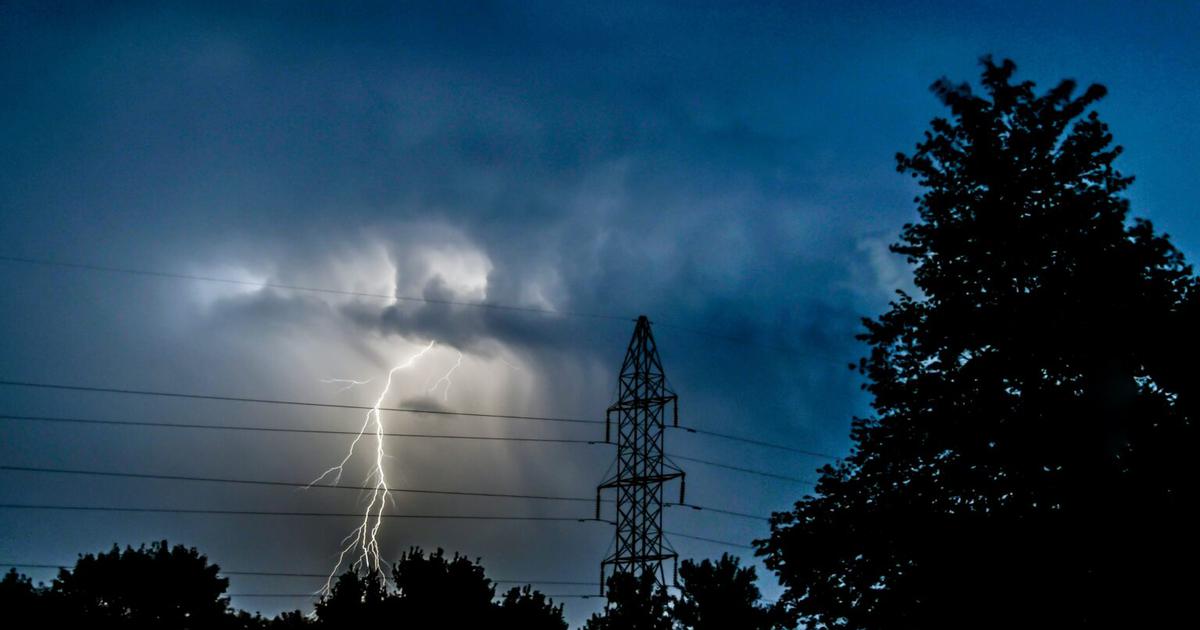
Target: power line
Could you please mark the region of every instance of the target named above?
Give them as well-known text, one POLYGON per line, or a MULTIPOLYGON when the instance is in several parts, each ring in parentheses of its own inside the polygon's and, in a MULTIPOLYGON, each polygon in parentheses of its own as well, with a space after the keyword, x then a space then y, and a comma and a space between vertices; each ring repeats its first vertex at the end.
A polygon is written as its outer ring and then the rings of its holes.
MULTIPOLYGON (((320 594, 310 593, 280 594, 268 593, 262 593, 238 594, 224 594, 228 597, 250 597, 273 598, 318 598, 320 594)), ((545 598, 552 599, 556 598, 561 599, 574 598, 583 599, 606 599, 607 595, 585 594, 542 594, 545 598)), ((777 602, 763 598, 758 598, 757 602, 768 607, 774 606, 777 602)), ((594 584, 589 583, 588 586, 594 586, 594 584)), ((494 579, 492 583, 498 583, 494 579)), ((535 582, 530 584, 540 584, 535 582)))
MULTIPOLYGON (((320 594, 316 593, 226 593, 227 598, 278 598, 315 599, 319 598, 320 594)), ((562 593, 541 593, 547 599, 600 599, 602 595, 585 595, 581 593, 564 594, 562 593)), ((595 586, 595 584, 588 584, 588 586, 595 586)))
POLYGON ((0 261, 43 266, 151 277, 205 282, 273 289, 380 299, 518 312, 554 316, 626 321, 633 321, 633 317, 573 311, 560 311, 544 308, 509 305, 485 302, 470 302, 391 294, 352 291, 328 288, 241 280, 208 276, 82 263, 75 263, 4 255, 0 255, 0 261))
POLYGON ((738 442, 787 451, 804 455, 835 460, 839 459, 838 456, 826 453, 802 449, 785 445, 742 437, 733 435, 684 426, 667 428, 677 428, 690 433, 705 435, 738 442))
MULTIPOLYGON (((20 472, 142 479, 266 486, 275 487, 336 489, 347 490, 374 490, 376 487, 309 483, 268 480, 252 480, 236 478, 211 477, 71 469, 41 467, 0 465, 0 471, 20 472)), ((536 500, 593 503, 594 497, 574 497, 570 496, 464 491, 399 488, 388 488, 389 493, 425 494, 451 496, 536 500)), ((686 503, 664 503, 672 507, 683 507, 698 511, 704 511, 763 521, 770 519, 759 515, 686 503)), ((606 503, 614 502, 608 499, 606 503)))
MULTIPOLYGON (((255 576, 324 579, 329 578, 326 573, 278 572, 272 571, 244 571, 219 569, 219 574, 229 576, 255 576)), ((491 583, 499 585, 505 584, 522 585, 566 586, 595 586, 595 582, 562 580, 530 580, 488 579, 491 583)), ((0 567, 44 569, 71 569, 73 564, 20 563, 0 561, 0 567)), ((315 593, 233 593, 225 595, 231 597, 288 597, 305 598, 319 596, 315 593)), ((542 594, 549 598, 563 598, 572 597, 586 599, 603 597, 595 594, 542 594)), ((749 549, 753 546, 740 546, 749 549)))
MULTIPOLYGON (((262 404, 372 411, 375 407, 349 404, 242 397, 222 395, 73 385, 53 383, 7 380, 0 380, 0 386, 4 386, 145 396, 262 404)), ((379 411, 414 414, 485 418, 584 424, 604 424, 604 420, 556 416, 540 416, 454 411, 416 408, 380 407, 379 411)), ((804 455, 838 460, 837 456, 739 436, 689 427, 679 426, 689 432, 754 445, 784 450, 804 455)))
MULTIPOLYGON (((243 516, 315 517, 362 518, 362 513, 287 511, 246 510, 181 508, 131 507, 0 503, 0 509, 52 511, 147 513, 243 516)), ((596 522, 611 523, 602 519, 587 517, 545 516, 487 515, 413 514, 392 514, 384 513, 381 518, 398 519, 431 520, 531 521, 560 522, 596 522)))
MULTIPOLYGON (((322 596, 318 593, 224 593, 226 597, 286 598, 318 598, 322 596)), ((545 585, 553 586, 560 585, 596 586, 594 583, 578 581, 531 581, 509 580, 490 580, 492 584, 545 585)), ((287 577, 311 577, 325 579, 328 575, 304 575, 264 572, 234 572, 222 570, 218 572, 226 575, 259 575, 287 577)), ((0 566, 5 566, 15 568, 39 568, 70 569, 70 566, 63 565, 27 564, 0 562, 0 566)), ((578 598, 585 599, 599 597, 593 594, 542 594, 547 598, 578 598)))
POLYGON ((746 549, 754 549, 753 545, 748 545, 717 539, 698 536, 673 531, 663 530, 663 533, 672 536, 688 539, 711 543, 723 546, 746 549))
MULTIPOLYGON (((340 430, 287 428, 239 425, 221 425, 120 420, 85 418, 0 414, 0 420, 10 420, 36 422, 82 424, 104 426, 122 426, 151 428, 283 433, 355 436, 356 432, 340 430)), ((611 446, 611 444, 600 440, 585 440, 577 439, 430 434, 395 433, 382 433, 382 436, 394 438, 465 440, 543 443, 560 443, 582 445, 598 445, 611 446)), ((810 480, 725 464, 708 460, 668 453, 671 458, 763 477, 805 484, 813 484, 810 480)))
POLYGON ((812 480, 805 479, 761 471, 753 469, 735 466, 707 460, 674 454, 667 453, 668 457, 675 459, 726 469, 759 476, 777 479, 802 484, 815 484, 812 480))
MULTIPOLYGON (((44 511, 69 511, 92 512, 182 514, 200 515, 235 516, 362 518, 362 513, 240 510, 183 508, 128 507, 0 503, 0 509, 44 511)), ((615 525, 612 521, 587 517, 543 516, 475 515, 411 514, 385 514, 381 518, 392 519, 514 521, 565 522, 588 523, 593 522, 615 525)), ((736 548, 752 549, 752 546, 729 541, 664 530, 664 534, 736 548)))
MULTIPOLYGON (((362 405, 256 398, 218 395, 86 386, 6 380, 0 380, 0 385, 5 386, 117 394, 248 403, 372 411, 374 407, 362 405)), ((536 416, 453 411, 417 408, 379 407, 378 411, 415 414, 505 419, 584 424, 605 424, 602 420, 560 417, 536 416)))
MULTIPOLYGON (((223 425, 98 419, 88 418, 60 417, 0 414, 0 419, 40 422, 162 428, 235 431, 357 436, 357 432, 344 430, 273 427, 237 425, 223 425)), ((585 445, 610 445, 602 440, 592 440, 561 438, 548 438, 433 434, 384 432, 383 437, 404 438, 519 442, 578 444, 585 445)))
MULTIPOLYGON (((109 477, 176 481, 199 482, 279 487, 354 490, 375 490, 374 486, 336 485, 264 480, 140 473, 19 466, 0 465, 0 470, 5 471, 109 477)), ((388 487, 388 493, 420 494, 491 498, 505 498, 552 501, 593 503, 595 498, 547 495, 422 489, 388 487)))
POLYGON ((683 507, 690 508, 696 511, 701 511, 717 513, 732 516, 766 522, 770 522, 770 518, 761 515, 718 508, 714 508, 710 507, 687 503, 664 502, 664 506, 671 507, 683 507))
MULTIPOLYGON (((549 594, 543 594, 545 598, 552 599, 556 598, 563 599, 581 599, 585 600, 592 599, 607 599, 603 596, 601 596, 594 593, 590 594, 559 594, 551 593, 549 594)), ((595 583, 591 583, 587 585, 589 586, 595 587, 595 583)))
POLYGON ((291 594, 271 593, 225 593, 224 597, 259 598, 299 598, 314 599, 321 596, 315 593, 295 593, 291 594))
MULTIPOLYGON (((219 569, 220 574, 231 576, 253 576, 299 578, 327 579, 328 573, 306 572, 283 572, 259 570, 233 570, 219 569)), ((581 581, 551 580, 531 580, 489 579, 494 584, 519 584, 565 586, 575 585, 584 586, 595 586, 595 582, 581 581)), ((0 567, 47 569, 71 569, 73 564, 20 563, 0 561, 0 567)))

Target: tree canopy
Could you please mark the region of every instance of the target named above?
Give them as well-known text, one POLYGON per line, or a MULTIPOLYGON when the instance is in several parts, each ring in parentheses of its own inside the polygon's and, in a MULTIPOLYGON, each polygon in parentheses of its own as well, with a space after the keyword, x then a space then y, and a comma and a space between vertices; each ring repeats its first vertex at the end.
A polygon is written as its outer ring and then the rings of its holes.
POLYGON ((168 545, 165 541, 146 546, 80 556, 74 567, 62 570, 50 586, 34 585, 30 579, 11 569, 0 582, 0 612, 5 618, 37 620, 49 627, 96 624, 112 628, 178 630, 191 628, 264 630, 383 627, 432 628, 524 628, 530 630, 567 630, 562 607, 528 585, 513 588, 497 600, 494 586, 479 563, 459 555, 447 557, 441 549, 428 554, 414 547, 392 565, 390 585, 381 573, 346 572, 338 577, 329 593, 317 601, 311 618, 295 610, 270 619, 231 609, 225 593, 229 580, 218 576, 220 569, 195 549, 168 545))
POLYGON ((778 609, 761 603, 761 594, 756 584, 757 577, 754 566, 741 567, 737 558, 724 553, 718 561, 706 559, 698 563, 692 560, 681 561, 679 569, 679 596, 672 612, 680 625, 691 630, 721 630, 732 628, 743 630, 768 630, 784 626, 785 618, 778 609))
POLYGON ((815 493, 773 518, 771 535, 758 548, 786 588, 783 602, 804 620, 833 628, 1060 625, 1093 627, 1171 618, 1188 602, 1173 569, 1194 566, 1196 477, 1186 467, 1195 436, 1195 372, 1188 352, 1196 347, 1197 283, 1181 254, 1145 220, 1129 220, 1129 201, 1122 195, 1132 181, 1113 165, 1122 150, 1092 107, 1106 92, 1096 84, 1080 93, 1069 79, 1040 94, 1031 81, 1014 82, 1015 64, 983 59, 982 92, 942 79, 932 89, 952 114, 935 120, 912 155, 898 154, 898 170, 917 179, 919 219, 904 227, 893 249, 913 267, 917 295, 899 294, 887 313, 864 321, 870 354, 857 365, 873 398, 873 415, 853 421, 854 452, 838 464, 825 467, 815 493))
POLYGON ((593 615, 584 626, 584 630, 672 630, 674 625, 671 615, 671 597, 665 589, 659 587, 654 574, 648 571, 637 576, 630 573, 618 572, 610 576, 606 581, 607 604, 601 612, 593 615))
POLYGON ((229 580, 218 576, 219 569, 195 549, 160 541, 147 546, 119 548, 115 546, 107 553, 81 555, 72 570, 62 569, 52 584, 48 596, 56 616, 61 622, 94 623, 115 627, 195 629, 220 627, 228 621, 230 601, 224 596, 229 580))
MULTIPOLYGON (((294 610, 270 618, 231 609, 226 594, 228 580, 219 576, 220 569, 195 549, 161 542, 137 548, 114 548, 106 553, 81 555, 74 567, 62 569, 50 585, 35 584, 12 568, 0 581, 0 614, 4 619, 33 620, 50 627, 100 623, 105 627, 140 630, 201 628, 237 630, 277 630, 380 627, 429 628, 521 628, 527 630, 567 630, 562 605, 528 585, 513 587, 500 596, 480 563, 460 555, 447 556, 441 548, 429 554, 413 547, 392 564, 389 581, 383 573, 347 571, 336 578, 329 593, 317 599, 311 616, 294 610)), ((749 630, 781 627, 782 618, 771 608, 760 605, 754 568, 739 566, 739 559, 726 555, 718 561, 683 561, 680 566, 680 596, 676 599, 649 574, 639 578, 623 573, 609 577, 606 607, 584 625, 589 630, 703 630, 734 627, 749 630)))
POLYGON ((413 547, 392 565, 390 588, 379 573, 363 575, 350 571, 339 576, 330 593, 316 604, 315 617, 318 625, 335 628, 392 625, 416 628, 466 628, 515 627, 533 630, 565 630, 567 625, 563 617, 563 609, 529 585, 513 588, 497 601, 495 586, 478 562, 457 554, 449 558, 441 548, 429 554, 413 547))

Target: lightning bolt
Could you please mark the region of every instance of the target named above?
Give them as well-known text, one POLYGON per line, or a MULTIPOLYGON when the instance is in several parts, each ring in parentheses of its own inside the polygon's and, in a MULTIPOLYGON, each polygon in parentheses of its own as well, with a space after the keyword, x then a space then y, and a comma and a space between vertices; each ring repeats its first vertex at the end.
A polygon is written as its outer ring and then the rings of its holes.
MULTIPOLYGON (((341 550, 336 563, 332 568, 320 595, 328 595, 331 591, 333 581, 347 558, 357 556, 350 566, 353 570, 367 569, 373 571, 380 571, 380 549, 377 536, 382 523, 382 513, 389 495, 389 490, 384 469, 383 428, 380 410, 389 392, 396 372, 411 367, 422 357, 433 349, 435 342, 431 340, 428 345, 388 371, 383 389, 370 410, 366 413, 362 427, 352 441, 344 458, 336 465, 328 469, 310 483, 308 488, 334 474, 333 485, 339 484, 345 466, 354 454, 355 448, 373 425, 375 437, 375 462, 367 481, 374 480, 370 501, 365 509, 363 522, 341 541, 341 550)), ((347 388, 367 383, 345 379, 326 379, 327 382, 349 382, 347 388)))
POLYGON ((522 368, 508 361, 502 357, 496 357, 504 364, 508 367, 516 371, 524 371, 522 368))
POLYGON ((445 383, 445 387, 443 391, 443 400, 447 401, 450 388, 452 384, 450 378, 456 369, 461 366, 463 355, 461 351, 458 354, 455 364, 440 378, 430 387, 426 388, 429 393, 434 393, 441 383, 445 383))
POLYGON ((368 379, 363 381, 352 379, 331 378, 329 379, 322 379, 320 382, 327 384, 333 384, 344 383, 345 386, 337 390, 340 393, 348 390, 354 387, 369 384, 372 379, 368 379))

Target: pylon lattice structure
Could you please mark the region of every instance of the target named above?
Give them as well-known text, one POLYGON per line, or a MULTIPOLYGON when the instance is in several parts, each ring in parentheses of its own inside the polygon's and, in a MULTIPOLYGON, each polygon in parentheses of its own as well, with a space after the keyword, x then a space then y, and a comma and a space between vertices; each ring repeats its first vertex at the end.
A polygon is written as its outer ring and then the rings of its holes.
POLYGON ((669 389, 648 318, 640 316, 620 370, 618 400, 606 410, 606 442, 611 442, 613 420, 616 415, 617 441, 616 473, 597 488, 596 518, 600 519, 600 496, 605 489, 616 489, 615 545, 613 553, 601 562, 601 595, 608 570, 631 573, 638 576, 648 572, 654 575, 659 585, 667 586, 664 562, 672 563, 672 586, 675 581, 675 564, 678 556, 663 535, 664 484, 678 478, 680 482, 680 503, 684 503, 684 472, 664 457, 664 438, 667 407, 672 407, 673 426, 678 426, 678 396, 669 389))

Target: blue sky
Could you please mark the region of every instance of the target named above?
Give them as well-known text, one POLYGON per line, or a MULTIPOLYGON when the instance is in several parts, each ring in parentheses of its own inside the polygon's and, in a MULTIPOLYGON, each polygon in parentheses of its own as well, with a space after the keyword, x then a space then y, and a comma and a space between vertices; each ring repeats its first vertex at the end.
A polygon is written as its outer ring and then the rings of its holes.
MULTIPOLYGON (((1135 215, 1149 217, 1191 256, 1200 245, 1195 221, 1200 53, 1193 40, 1200 4, 1189 2, 720 3, 263 3, 189 5, 5 3, 0 12, 0 255, 329 288, 652 318, 686 424, 819 451, 845 453, 850 418, 867 411, 857 376, 845 367, 863 351, 853 339, 861 317, 881 313, 894 289, 908 286, 907 270, 884 247, 915 213, 911 180, 894 173, 894 153, 909 150, 941 109, 927 87, 941 76, 973 82, 981 54, 1009 57, 1043 89, 1066 77, 1110 88, 1098 109, 1126 150, 1118 165, 1138 178, 1130 192, 1135 215), (743 344, 687 332, 686 327, 752 340, 743 344)), ((476 411, 598 417, 609 402, 632 322, 553 317, 0 263, 1 379, 371 404, 371 385, 342 391, 323 378, 375 379, 429 340, 438 347, 407 376, 392 402, 476 411), (449 393, 427 387, 464 354, 449 393)), ((83 427, 3 421, 0 460, 17 465, 306 481, 337 461, 345 440, 83 427)), ((82 552, 165 537, 199 546, 225 567, 298 570, 325 569, 350 523, 0 510, 0 561, 60 562, 82 552)), ((411 487, 590 495, 612 457, 607 450, 419 442, 390 444, 392 475, 411 487)), ((601 526, 395 522, 385 530, 385 552, 439 545, 482 558, 494 576, 524 579, 592 580, 612 533, 601 526)), ((355 493, 274 490, 0 472, 0 497, 4 502, 323 510, 356 509, 355 493)), ((0 413, 310 427, 355 426, 354 414, 1 387, 0 413)), ((687 465, 692 501, 759 514, 787 508, 805 486, 687 465)), ((820 460, 672 432, 668 451, 809 478, 820 460)), ((579 437, 591 428, 394 417, 391 430, 579 437)), ((408 498, 396 509, 428 512, 574 514, 577 506, 408 498)), ((668 528, 743 542, 765 534, 765 524, 718 515, 668 512, 668 528)), ((234 592, 290 592, 313 585, 237 578, 234 592)), ((720 555, 722 547, 678 539, 684 557, 720 555)), ((237 600, 235 605, 271 612, 303 601, 237 600)), ((597 601, 567 601, 575 621, 594 609, 597 601)))

